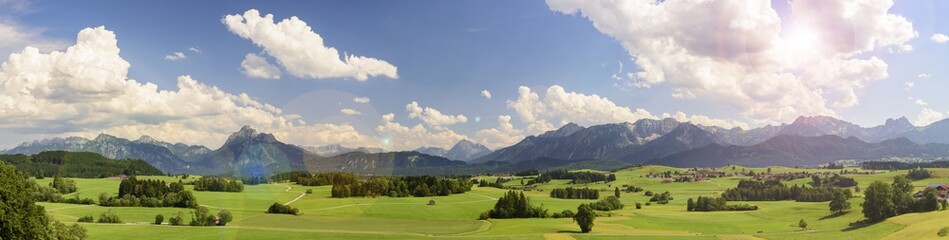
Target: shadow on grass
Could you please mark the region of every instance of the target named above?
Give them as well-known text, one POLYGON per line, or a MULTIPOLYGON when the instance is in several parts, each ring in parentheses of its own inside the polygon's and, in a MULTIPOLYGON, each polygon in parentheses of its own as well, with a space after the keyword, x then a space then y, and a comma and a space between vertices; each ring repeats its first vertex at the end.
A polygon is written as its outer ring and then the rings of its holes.
POLYGON ((845 215, 850 212, 848 211, 844 211, 846 212, 840 212, 834 213, 830 215, 825 216, 820 218, 819 220, 823 220, 830 219, 845 215))
POLYGON ((561 231, 557 231, 557 233, 564 233, 577 234, 581 234, 584 232, 579 231, 563 230, 559 230, 561 231))
POLYGON ((869 219, 865 219, 865 220, 858 221, 856 222, 850 223, 848 227, 842 230, 843 231, 849 231, 858 230, 858 229, 874 225, 875 224, 880 222, 878 221, 870 221, 869 219))

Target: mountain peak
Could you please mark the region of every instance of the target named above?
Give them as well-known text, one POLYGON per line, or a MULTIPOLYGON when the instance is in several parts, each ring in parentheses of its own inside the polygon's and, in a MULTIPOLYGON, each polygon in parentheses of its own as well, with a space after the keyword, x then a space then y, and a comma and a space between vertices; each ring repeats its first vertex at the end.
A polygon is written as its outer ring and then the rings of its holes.
POLYGON ((492 151, 482 144, 476 143, 466 139, 461 140, 445 153, 444 157, 454 160, 459 160, 466 161, 489 154, 492 151))
POLYGON ((552 131, 548 131, 538 136, 542 138, 559 137, 565 137, 584 129, 584 127, 572 122, 570 122, 556 130, 552 131))
POLYGON ((115 139, 117 139, 117 137, 108 134, 102 133, 101 133, 93 140, 98 141, 105 141, 115 139))
POLYGON ((904 116, 901 117, 896 119, 887 119, 884 125, 889 126, 915 126, 904 116))
POLYGON ((244 142, 250 140, 254 138, 258 135, 257 131, 249 126, 245 125, 238 131, 230 135, 226 141, 224 145, 229 145, 233 143, 240 142, 244 142))

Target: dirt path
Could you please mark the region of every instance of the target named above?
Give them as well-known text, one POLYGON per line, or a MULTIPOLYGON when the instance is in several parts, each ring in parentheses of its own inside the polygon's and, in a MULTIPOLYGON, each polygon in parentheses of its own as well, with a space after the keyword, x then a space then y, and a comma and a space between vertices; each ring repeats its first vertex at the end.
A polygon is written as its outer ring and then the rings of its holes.
MULTIPOLYGON (((294 199, 284 204, 285 205, 289 205, 304 197, 306 194, 305 192, 301 192, 301 195, 294 199)), ((291 189, 290 185, 289 187, 288 185, 287 188, 286 192, 289 192, 291 189)))
POLYGON ((543 235, 546 240, 576 240, 575 238, 568 234, 563 234, 560 233, 556 234, 545 234, 543 235))

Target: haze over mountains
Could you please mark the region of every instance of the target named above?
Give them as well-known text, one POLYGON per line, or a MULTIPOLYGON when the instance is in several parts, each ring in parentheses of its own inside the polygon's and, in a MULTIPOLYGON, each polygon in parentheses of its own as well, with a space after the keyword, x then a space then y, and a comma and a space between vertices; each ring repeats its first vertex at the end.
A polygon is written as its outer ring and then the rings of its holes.
POLYGON ((708 167, 735 164, 750 166, 799 166, 824 164, 838 160, 875 160, 897 158, 932 160, 949 157, 949 120, 940 121, 924 127, 914 127, 906 118, 890 119, 883 125, 867 128, 830 117, 800 117, 789 124, 748 129, 702 126, 670 119, 644 119, 633 122, 606 124, 584 127, 570 123, 556 130, 525 138, 516 144, 493 151, 478 143, 462 140, 449 149, 425 147, 413 151, 387 152, 378 148, 349 148, 338 145, 302 147, 284 143, 267 133, 261 133, 247 126, 232 134, 222 146, 213 151, 203 146, 168 143, 144 136, 134 141, 103 134, 93 139, 75 137, 47 139, 27 142, 4 152, 8 154, 31 154, 52 150, 81 151, 95 152, 111 158, 136 158, 144 160, 165 172, 206 174, 255 175, 288 171, 346 171, 371 174, 417 173, 431 170, 440 173, 491 171, 537 168, 553 168, 580 164, 610 166, 621 164, 656 164, 683 167, 708 167))

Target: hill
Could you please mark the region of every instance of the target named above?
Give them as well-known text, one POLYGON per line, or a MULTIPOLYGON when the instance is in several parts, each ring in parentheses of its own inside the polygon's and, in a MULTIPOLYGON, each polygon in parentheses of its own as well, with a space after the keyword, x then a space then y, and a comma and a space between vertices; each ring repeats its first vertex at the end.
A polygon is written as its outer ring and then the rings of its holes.
POLYGON ((107 158, 97 153, 87 152, 46 151, 31 155, 17 154, 8 154, 0 155, 0 161, 10 164, 22 171, 30 175, 37 176, 52 176, 59 175, 65 177, 98 178, 116 176, 123 174, 128 175, 163 175, 161 171, 142 160, 135 159, 117 160, 107 158))
POLYGON ((189 163, 210 151, 206 147, 195 145, 188 145, 180 143, 175 144, 159 141, 145 135, 134 141, 105 134, 101 134, 92 140, 79 137, 55 138, 25 142, 12 149, 5 151, 4 154, 24 154, 29 155, 47 151, 94 152, 113 159, 124 159, 128 158, 141 159, 156 167, 164 172, 179 173, 193 171, 189 163))

